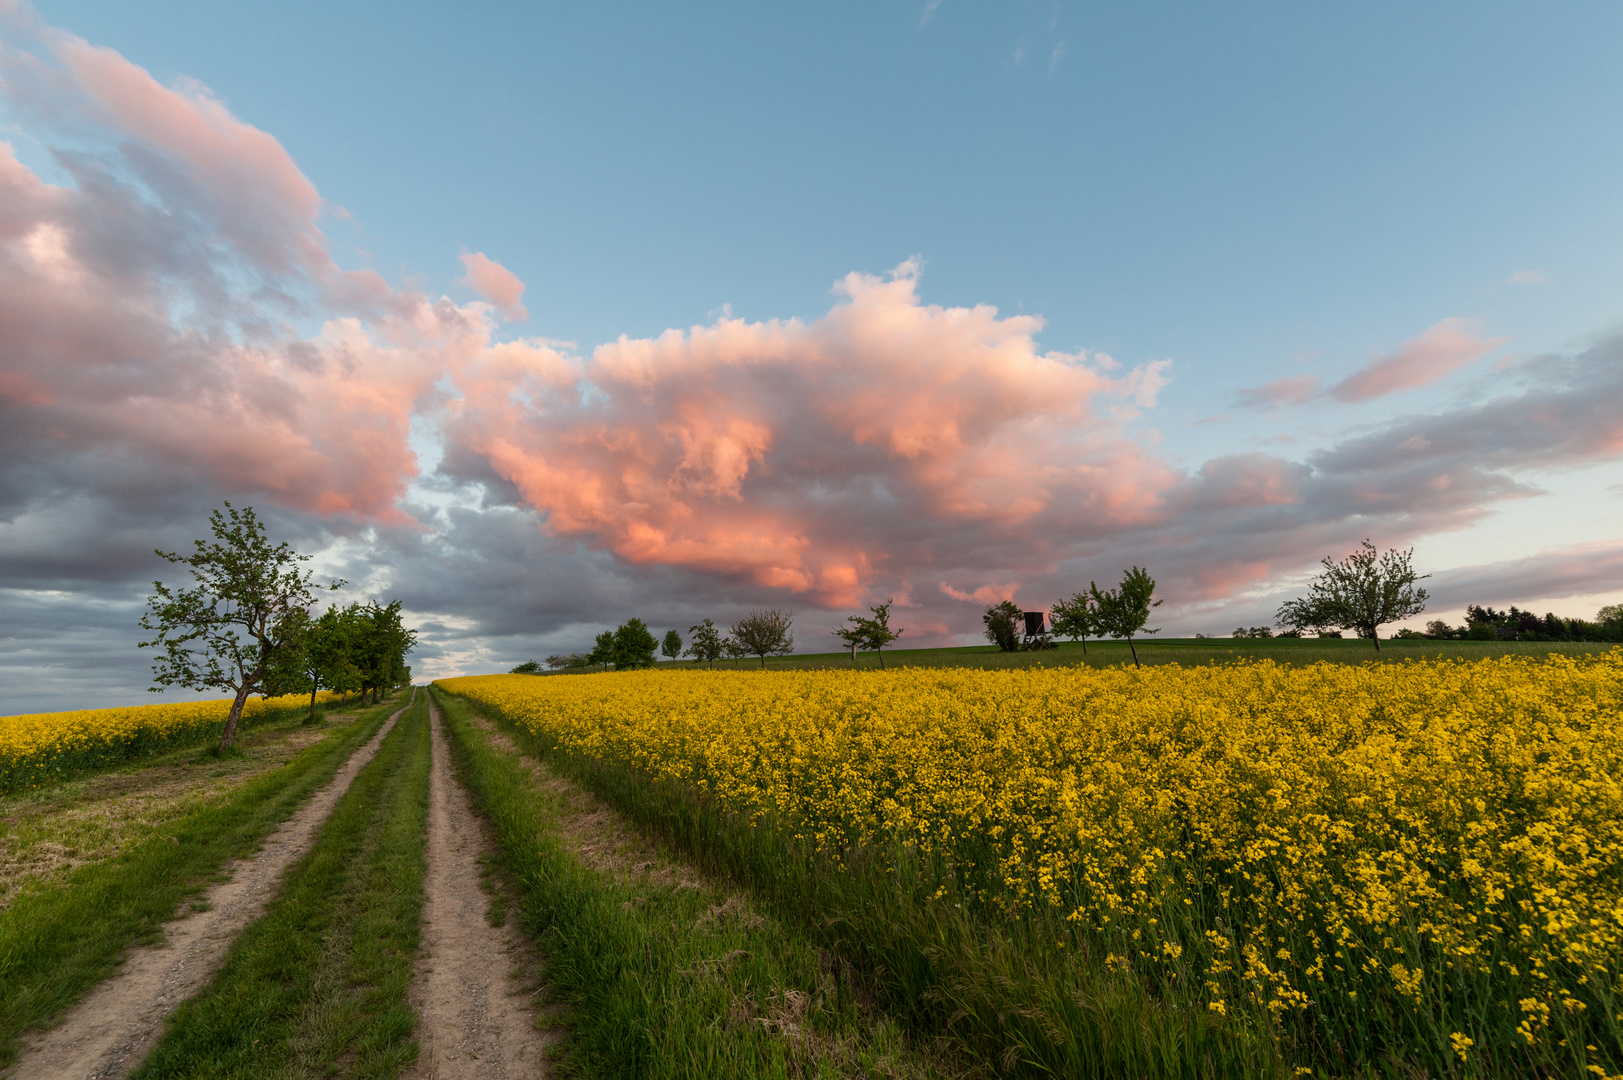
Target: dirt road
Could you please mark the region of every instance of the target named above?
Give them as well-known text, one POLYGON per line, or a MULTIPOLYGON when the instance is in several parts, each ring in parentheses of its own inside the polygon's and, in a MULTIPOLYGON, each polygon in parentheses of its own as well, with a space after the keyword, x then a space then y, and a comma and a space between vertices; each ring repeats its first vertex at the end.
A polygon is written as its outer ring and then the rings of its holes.
POLYGON ((382 741, 406 707, 391 716, 375 736, 348 758, 331 780, 268 837, 254 857, 234 863, 227 871, 229 879, 210 888, 201 899, 207 910, 191 913, 166 926, 163 946, 136 949, 121 967, 70 1010, 60 1025, 30 1041, 7 1076, 22 1080, 104 1080, 128 1075, 156 1043, 164 1016, 207 984, 240 932, 264 911, 277 892, 282 873, 310 849, 320 827, 361 768, 373 759, 382 741))
POLYGON ((547 1034, 535 1027, 534 999, 523 974, 534 962, 524 938, 510 921, 498 929, 487 918, 491 898, 481 886, 480 859, 488 845, 468 794, 453 774, 439 712, 431 703, 433 739, 424 906, 424 957, 419 961, 411 999, 419 1014, 419 1062, 404 1075, 429 1080, 536 1077, 547 1075, 547 1034))

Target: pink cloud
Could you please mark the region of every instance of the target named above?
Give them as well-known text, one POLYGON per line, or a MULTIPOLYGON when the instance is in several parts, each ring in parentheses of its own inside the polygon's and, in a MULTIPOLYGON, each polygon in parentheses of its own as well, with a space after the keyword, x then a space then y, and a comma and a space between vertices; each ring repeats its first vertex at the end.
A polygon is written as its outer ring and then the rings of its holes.
POLYGON ((1235 399, 1235 407, 1265 409, 1304 403, 1319 394, 1319 380, 1311 374, 1284 378, 1267 383, 1259 387, 1243 389, 1238 392, 1235 399))
POLYGON ((77 182, 69 188, 46 184, 0 143, 0 427, 7 454, 20 461, 38 454, 101 454, 147 461, 154 473, 246 494, 258 493, 289 507, 379 521, 406 521, 396 506, 417 466, 407 438, 415 408, 446 366, 445 352, 489 332, 481 316, 379 286, 381 278, 343 271, 332 262, 319 227, 320 196, 275 139, 243 123, 200 87, 166 89, 119 55, 46 29, 41 37, 58 63, 0 46, 8 100, 20 110, 71 128, 77 152, 61 160, 77 182), (295 314, 326 321, 319 333, 304 338, 286 320, 295 314))
POLYGON ((1433 383, 1502 346, 1509 339, 1480 337, 1470 331, 1470 322, 1459 318, 1446 318, 1402 345, 1396 351, 1373 362, 1331 389, 1332 396, 1344 402, 1362 402, 1402 390, 1415 388, 1433 383))
POLYGON ((993 605, 1013 599, 1020 586, 1019 582, 1011 582, 1001 585, 983 585, 969 593, 955 588, 943 581, 939 587, 943 594, 956 601, 973 601, 980 604, 993 605))
POLYGON ((579 361, 540 345, 527 346, 522 365, 493 373, 482 355, 458 371, 447 433, 461 452, 483 459, 533 506, 557 535, 584 537, 632 563, 658 563, 729 575, 831 602, 852 603, 870 582, 920 558, 959 559, 978 549, 1039 551, 1055 528, 1097 536, 1150 520, 1177 474, 1134 442, 1106 412, 1122 402, 1137 406, 1159 389, 1160 368, 1108 375, 1081 354, 1043 353, 1033 341, 1041 322, 1027 316, 1001 317, 992 307, 944 308, 922 303, 917 294, 917 265, 909 262, 885 279, 852 273, 840 285, 843 300, 819 320, 751 323, 731 318, 650 339, 621 338, 579 361))
POLYGON ((473 253, 460 256, 466 271, 466 283, 494 303, 505 319, 520 321, 528 319, 528 313, 521 301, 526 286, 518 277, 502 265, 489 259, 482 253, 473 253))

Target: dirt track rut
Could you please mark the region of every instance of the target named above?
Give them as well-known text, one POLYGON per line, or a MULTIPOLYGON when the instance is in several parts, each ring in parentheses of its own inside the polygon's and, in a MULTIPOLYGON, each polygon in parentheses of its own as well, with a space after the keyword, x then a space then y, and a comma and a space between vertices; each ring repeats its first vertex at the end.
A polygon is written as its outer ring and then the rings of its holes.
POLYGON ((481 886, 480 858, 488 845, 469 795, 453 774, 439 711, 430 703, 433 736, 424 909, 424 955, 418 965, 411 998, 418 1013, 419 1062, 404 1075, 429 1080, 537 1078, 548 1074, 547 1033, 536 1028, 534 1002, 523 973, 534 965, 527 943, 511 921, 499 928, 489 924, 490 897, 481 886))
POLYGON ((360 770, 374 757, 381 743, 411 699, 369 741, 351 755, 332 778, 271 835, 254 856, 228 867, 229 880, 213 885, 201 899, 208 909, 185 915, 166 927, 163 945, 134 949, 119 969, 71 1009, 58 1026, 30 1040, 7 1077, 22 1080, 106 1080, 129 1075, 156 1043, 164 1016, 201 989, 219 967, 234 940, 251 921, 261 915, 277 892, 282 873, 310 849, 320 828, 360 770))

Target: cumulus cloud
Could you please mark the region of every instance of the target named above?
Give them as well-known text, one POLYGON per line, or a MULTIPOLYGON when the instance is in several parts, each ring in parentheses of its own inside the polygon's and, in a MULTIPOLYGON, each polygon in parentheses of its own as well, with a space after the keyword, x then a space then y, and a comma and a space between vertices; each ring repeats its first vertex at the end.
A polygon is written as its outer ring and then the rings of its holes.
MULTIPOLYGON (((47 183, 0 142, 0 321, 7 345, 0 359, 0 441, 8 469, 54 470, 81 455, 140 462, 180 483, 204 484, 320 514, 381 521, 402 521, 397 505, 417 467, 407 439, 412 418, 455 351, 484 340, 490 329, 483 314, 392 288, 377 275, 336 266, 319 225, 321 196, 274 138, 242 122, 199 85, 164 86, 116 53, 35 23, 11 9, 0 59, 6 105, 49 143, 68 185, 47 183)), ((476 271, 496 291, 518 295, 489 260, 476 271)))
POLYGON ((945 559, 990 566, 1011 549, 1037 550, 1057 534, 1094 539, 1150 519, 1175 473, 1123 433, 1122 419, 1151 403, 1165 380, 1160 364, 1113 376, 1083 354, 1044 353, 1034 344, 1039 319, 1001 316, 992 307, 942 308, 919 300, 917 263, 907 262, 886 279, 853 273, 839 285, 843 300, 818 320, 750 322, 731 318, 650 339, 620 339, 579 360, 539 343, 488 350, 457 371, 458 400, 449 406, 445 431, 457 457, 477 457, 514 486, 557 535, 587 537, 632 564, 659 563, 735 576, 827 603, 853 603, 872 578, 945 559))
POLYGON ((1406 342, 1391 354, 1381 357, 1330 389, 1330 395, 1343 402, 1363 402, 1399 391, 1431 384, 1499 348, 1507 338, 1484 338, 1475 333, 1471 323, 1461 318, 1447 318, 1406 342))

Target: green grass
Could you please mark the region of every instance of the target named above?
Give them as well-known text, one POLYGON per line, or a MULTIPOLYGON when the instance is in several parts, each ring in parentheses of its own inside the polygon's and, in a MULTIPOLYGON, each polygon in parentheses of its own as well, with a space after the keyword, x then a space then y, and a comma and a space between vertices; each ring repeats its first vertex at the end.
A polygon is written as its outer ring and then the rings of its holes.
MULTIPOLYGON (((1382 638, 1380 652, 1368 641, 1356 639, 1318 639, 1148 638, 1134 639, 1139 659, 1145 665, 1172 663, 1187 665, 1231 662, 1238 659, 1270 659, 1286 664, 1390 662, 1424 658, 1473 659, 1513 655, 1581 654, 1617 649, 1617 643, 1486 641, 1442 641, 1382 638)), ((1085 645, 1062 640, 1053 651, 1005 653, 990 645, 931 649, 886 649, 885 667, 976 667, 993 668, 1087 664, 1098 667, 1134 662, 1126 641, 1091 640, 1085 645)), ((850 652, 830 652, 769 658, 765 666, 770 670, 852 668, 850 652)), ((761 666, 758 658, 716 662, 717 670, 755 670, 761 666)), ((873 653, 858 653, 856 668, 879 668, 873 653)), ((692 660, 659 663, 659 668, 698 668, 692 660)))
POLYGON ((0 1067, 15 1059, 20 1035, 29 1029, 47 1027, 113 970, 126 947, 161 939, 161 924, 174 917, 183 901, 203 890, 224 865, 255 850, 260 840, 291 815, 306 797, 330 780, 344 760, 375 733, 395 704, 384 704, 294 756, 287 764, 246 784, 227 800, 204 808, 173 822, 115 857, 83 867, 62 879, 60 885, 21 897, 0 915, 0 1067))
POLYGON ((313 1076, 392 1077, 416 1058, 415 1015, 406 1000, 419 943, 431 747, 426 694, 420 694, 333 810, 311 851, 289 871, 282 892, 267 912, 243 933, 211 984, 172 1013, 161 1041, 135 1075, 139 1078, 313 1076))
MULTIPOLYGON (((461 773, 495 831, 506 863, 504 876, 518 893, 517 920, 546 953, 546 986, 562 1008, 558 1020, 566 1033, 559 1067, 566 1076, 616 1078, 906 1076, 964 1075, 964 1071, 920 1050, 893 1021, 868 1006, 866 983, 802 929, 776 920, 730 883, 664 874, 669 857, 637 850, 625 857, 635 867, 652 861, 657 871, 618 873, 572 855, 566 836, 567 822, 581 820, 581 807, 555 785, 539 784, 519 757, 494 745, 473 721, 467 703, 436 690, 461 773)), ((524 747, 528 735, 509 732, 524 747)))
MULTIPOLYGON (((604 800, 709 873, 747 888, 787 939, 811 943, 831 957, 919 1042, 947 1041, 955 1058, 989 1075, 1142 1078, 1281 1077, 1287 1073, 1269 1036, 1244 1022, 1159 1003, 1139 981, 1110 972, 1099 957, 1078 957, 1054 946, 1075 936, 1044 918, 1009 920, 976 913, 933 894, 935 875, 922 866, 887 867, 856 852, 845 866, 835 866, 766 823, 752 827, 683 785, 650 781, 645 773, 617 762, 569 756, 545 738, 504 722, 500 726, 521 746, 604 800)), ((548 928, 549 980, 560 970, 552 950, 581 955, 571 985, 582 1008, 583 1037, 594 1041, 593 1024, 604 1023, 599 1058, 633 1060, 625 1031, 647 1029, 652 1011, 629 1008, 637 992, 666 993, 644 965, 631 976, 601 965, 606 954, 627 965, 639 948, 610 909, 586 911, 558 884, 559 869, 539 862, 527 872, 542 882, 540 909, 557 922, 548 928), (621 992, 614 980, 631 979, 636 986, 621 992)), ((544 811, 514 804, 499 811, 518 858, 537 849, 544 811)), ((448 715, 466 712, 467 704, 434 688, 448 715)), ((684 1075, 681 1071, 649 1071, 637 1075, 684 1075)))

